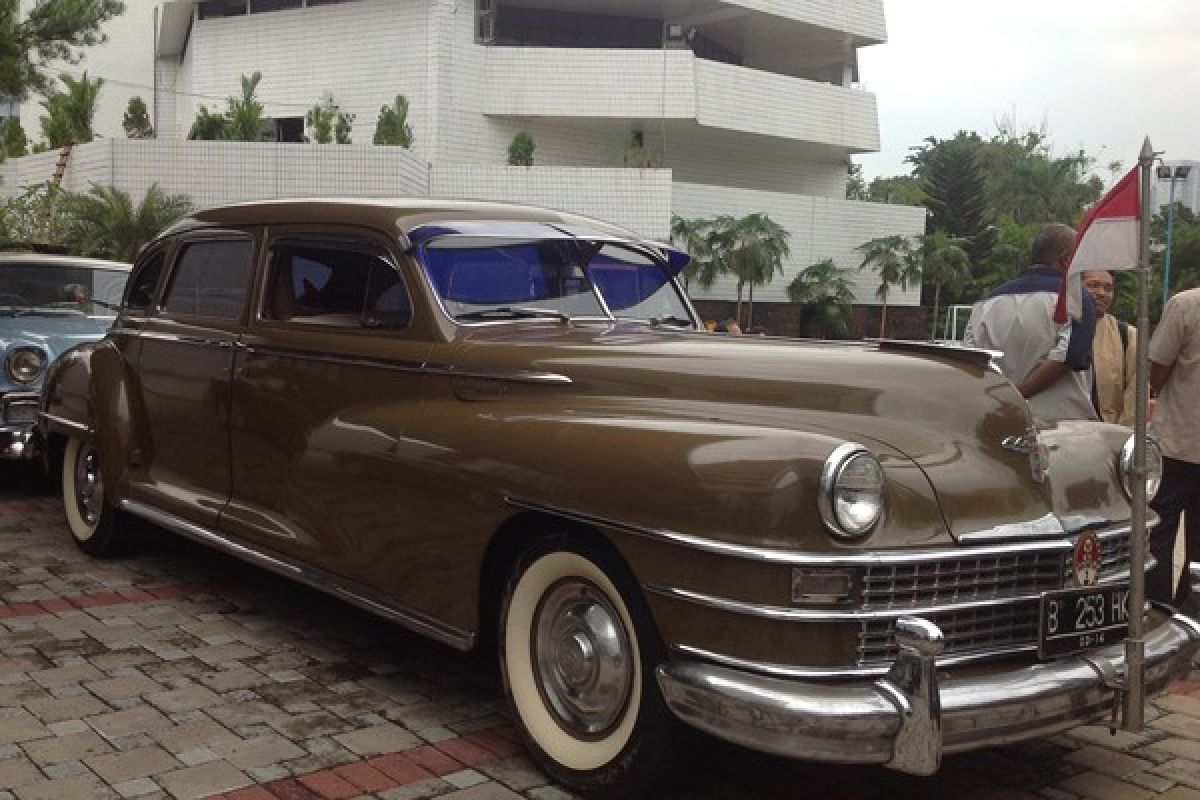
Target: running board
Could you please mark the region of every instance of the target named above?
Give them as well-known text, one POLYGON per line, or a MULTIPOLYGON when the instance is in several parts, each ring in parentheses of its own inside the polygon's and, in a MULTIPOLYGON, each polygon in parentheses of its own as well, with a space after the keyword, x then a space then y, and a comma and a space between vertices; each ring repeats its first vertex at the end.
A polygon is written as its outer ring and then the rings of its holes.
POLYGON ((449 626, 421 612, 398 606, 374 590, 279 554, 231 540, 220 534, 135 500, 123 499, 118 504, 120 509, 169 531, 257 566, 293 579, 400 625, 412 631, 462 651, 470 651, 476 643, 476 634, 449 626))

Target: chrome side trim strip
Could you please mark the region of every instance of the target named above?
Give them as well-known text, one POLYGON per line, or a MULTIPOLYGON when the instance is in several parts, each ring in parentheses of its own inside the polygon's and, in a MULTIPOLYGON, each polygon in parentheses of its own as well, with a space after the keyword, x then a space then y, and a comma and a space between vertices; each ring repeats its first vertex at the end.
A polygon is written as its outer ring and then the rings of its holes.
MULTIPOLYGON (((826 679, 876 677, 884 676, 890 667, 886 664, 868 667, 825 667, 799 666, 749 660, 723 654, 684 644, 675 644, 670 647, 673 652, 744 671, 775 677, 797 679, 826 679)), ((1036 653, 1036 645, 1020 645, 974 654, 960 654, 937 657, 938 667, 951 667, 1027 653, 1036 653)))
POLYGON ((790 608, 757 604, 713 596, 689 590, 653 585, 643 585, 644 589, 650 593, 722 611, 771 620, 797 622, 834 622, 843 621, 854 622, 895 619, 905 616, 932 614, 984 608, 1006 606, 1025 601, 1037 601, 1042 593, 1037 592, 978 600, 927 606, 918 606, 878 610, 866 610, 859 608, 824 609, 790 608))
POLYGON ((44 412, 39 412, 39 418, 50 428, 66 432, 89 436, 94 435, 94 431, 91 427, 60 416, 44 412))
POLYGON ((401 607, 384 598, 377 592, 317 568, 305 565, 288 557, 242 543, 232 541, 221 534, 187 521, 136 500, 122 499, 119 504, 121 509, 175 533, 258 566, 294 579, 403 626, 411 630, 463 651, 473 649, 477 634, 455 628, 418 611, 401 607))
POLYGON ((338 353, 258 345, 246 346, 247 354, 275 356, 352 366, 358 366, 413 373, 514 382, 557 385, 569 385, 573 383, 569 377, 555 373, 517 370, 509 371, 495 370, 461 369, 452 365, 432 364, 427 362, 396 360, 350 356, 338 353))
POLYGON ((1002 555, 1043 551, 1049 552, 1070 550, 1073 545, 1069 539, 1054 539, 963 548, 959 547, 858 553, 820 553, 793 551, 736 544, 674 531, 632 525, 584 513, 526 501, 509 496, 504 499, 507 504, 516 508, 545 513, 627 534, 663 541, 708 553, 769 563, 799 566, 884 566, 1002 555))

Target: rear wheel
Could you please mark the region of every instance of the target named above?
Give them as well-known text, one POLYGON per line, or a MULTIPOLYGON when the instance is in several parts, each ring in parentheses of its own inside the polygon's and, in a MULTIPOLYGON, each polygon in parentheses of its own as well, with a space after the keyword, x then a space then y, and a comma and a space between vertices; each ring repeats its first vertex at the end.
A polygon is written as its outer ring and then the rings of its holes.
POLYGON ((536 546, 519 561, 508 584, 500 619, 501 663, 506 691, 534 758, 556 780, 588 796, 604 798, 645 797, 656 776, 668 773, 664 760, 669 754, 675 723, 660 697, 653 670, 661 660, 661 647, 633 584, 617 559, 584 544, 559 541, 536 546))
POLYGON ((78 437, 70 437, 62 458, 61 485, 66 520, 73 539, 78 547, 87 554, 100 557, 116 555, 123 551, 127 543, 116 525, 118 513, 107 501, 99 453, 91 442, 78 437))

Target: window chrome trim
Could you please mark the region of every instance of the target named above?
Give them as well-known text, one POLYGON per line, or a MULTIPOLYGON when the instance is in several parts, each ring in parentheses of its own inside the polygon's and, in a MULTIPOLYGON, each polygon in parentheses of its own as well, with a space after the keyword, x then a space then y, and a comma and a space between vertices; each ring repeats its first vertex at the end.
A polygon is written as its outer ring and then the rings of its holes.
POLYGON ((397 605, 379 593, 361 585, 271 551, 235 541, 220 533, 187 521, 142 502, 125 498, 118 503, 121 510, 142 518, 182 536, 258 566, 301 582, 454 648, 464 651, 473 649, 476 639, 475 633, 456 628, 421 612, 397 605))
POLYGON ((271 345, 245 345, 247 355, 253 354, 293 358, 347 366, 357 366, 405 372, 463 378, 483 379, 510 382, 555 385, 570 385, 574 382, 567 376, 558 373, 518 370, 459 369, 453 365, 437 364, 429 362, 354 356, 328 351, 321 351, 282 347, 271 345))

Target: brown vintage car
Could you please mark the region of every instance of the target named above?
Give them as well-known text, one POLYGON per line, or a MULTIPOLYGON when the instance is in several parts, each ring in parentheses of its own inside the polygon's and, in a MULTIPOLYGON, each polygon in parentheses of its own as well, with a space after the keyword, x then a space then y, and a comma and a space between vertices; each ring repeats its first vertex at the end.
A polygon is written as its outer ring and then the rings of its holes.
MULTIPOLYGON (((1125 660, 1131 517, 1128 431, 1101 423, 1035 424, 1023 399, 979 351, 897 342, 822 343, 706 334, 675 278, 687 256, 595 220, 526 207, 457 202, 298 200, 236 205, 193 214, 164 233, 138 259, 114 327, 103 341, 70 351, 47 379, 40 422, 53 452, 61 453, 65 511, 74 540, 88 553, 107 556, 128 544, 128 514, 296 578, 459 649, 497 648, 511 706, 534 756, 553 777, 585 795, 636 797, 680 740, 679 722, 751 748, 795 758, 873 764, 929 775, 944 754, 1039 736, 1108 714, 1125 660)), ((1200 636, 1196 623, 1165 608, 1146 609, 1147 685, 1155 692, 1187 670, 1200 636)))

